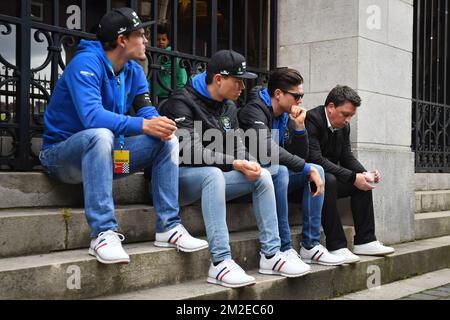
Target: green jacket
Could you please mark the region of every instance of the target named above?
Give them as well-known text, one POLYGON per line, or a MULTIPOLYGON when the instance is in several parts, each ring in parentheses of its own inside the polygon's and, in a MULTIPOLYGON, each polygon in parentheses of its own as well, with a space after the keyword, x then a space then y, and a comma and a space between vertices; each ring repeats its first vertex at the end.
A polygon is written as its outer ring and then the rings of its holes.
MULTIPOLYGON (((160 66, 162 67, 160 69, 158 72, 158 76, 162 83, 168 88, 172 89, 171 78, 171 61, 170 61, 160 66)), ((186 69, 180 66, 180 58, 176 58, 176 90, 184 87, 187 81, 187 74, 186 69)), ((160 85, 157 80, 156 85, 156 95, 160 98, 168 98, 169 92, 160 85)), ((172 51, 170 46, 165 49, 168 51, 172 51)))

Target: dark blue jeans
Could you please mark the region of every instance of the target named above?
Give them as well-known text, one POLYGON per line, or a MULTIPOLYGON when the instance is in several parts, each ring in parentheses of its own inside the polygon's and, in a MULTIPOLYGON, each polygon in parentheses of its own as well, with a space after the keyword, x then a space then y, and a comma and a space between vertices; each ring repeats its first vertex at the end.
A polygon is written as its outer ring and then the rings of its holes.
MULTIPOLYGON (((288 193, 299 192, 303 192, 302 207, 302 238, 301 243, 302 247, 310 248, 320 243, 321 212, 324 200, 324 194, 314 197, 309 188, 309 177, 302 172, 294 172, 289 170, 284 166, 273 166, 276 170, 268 168, 271 173, 275 189, 275 193, 277 205, 277 209, 279 233, 281 240, 281 251, 286 251, 292 248, 292 244, 290 228, 288 217, 288 193)), ((323 181, 325 181, 324 169, 320 165, 310 164, 319 171, 323 181)))
MULTIPOLYGON (((50 176, 65 183, 74 184, 83 183, 85 210, 88 223, 91 229, 91 237, 96 237, 101 232, 109 230, 117 231, 117 222, 115 217, 112 190, 113 179, 125 176, 126 175, 113 175, 113 148, 118 148, 119 143, 109 129, 89 129, 76 133, 66 140, 41 151, 40 160, 50 176)), ((157 213, 156 232, 163 232, 171 229, 180 223, 178 201, 178 179, 179 175, 178 166, 178 140, 175 138, 168 142, 164 142, 157 138, 145 135, 139 135, 125 138, 125 149, 130 150, 130 173, 136 172, 152 165, 152 179, 151 183, 153 198, 153 204, 157 213)))

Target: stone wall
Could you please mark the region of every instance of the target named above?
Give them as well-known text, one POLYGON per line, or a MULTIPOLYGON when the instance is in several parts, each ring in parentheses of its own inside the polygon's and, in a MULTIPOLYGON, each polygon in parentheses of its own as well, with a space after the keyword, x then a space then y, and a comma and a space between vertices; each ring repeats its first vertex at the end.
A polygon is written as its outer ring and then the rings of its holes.
POLYGON ((377 168, 382 172, 383 182, 374 192, 377 234, 378 238, 387 243, 397 243, 414 239, 414 155, 411 151, 411 122, 413 22, 413 0, 404 1, 400 0, 280 0, 278 21, 278 65, 297 68, 306 78, 304 104, 308 109, 324 103, 327 93, 337 84, 349 85, 358 91, 363 100, 363 104, 352 122, 351 140, 355 153, 367 169, 377 168))

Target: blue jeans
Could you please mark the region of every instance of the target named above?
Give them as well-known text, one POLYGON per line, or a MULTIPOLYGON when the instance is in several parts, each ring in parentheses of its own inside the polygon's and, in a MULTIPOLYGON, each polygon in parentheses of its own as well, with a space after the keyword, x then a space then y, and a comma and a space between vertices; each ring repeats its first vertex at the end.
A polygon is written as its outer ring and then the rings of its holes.
POLYGON ((259 238, 261 246, 261 252, 266 255, 272 255, 280 250, 280 239, 278 234, 275 198, 273 185, 270 174, 267 170, 262 170, 261 176, 254 182, 248 181, 242 173, 237 171, 224 172, 217 167, 181 167, 179 171, 180 181, 180 205, 188 205, 201 200, 202 212, 210 251, 214 263, 231 258, 231 251, 229 243, 229 234, 226 222, 226 202, 252 192, 253 200, 253 206, 259 232, 259 238))
MULTIPOLYGON (((91 237, 97 237, 100 232, 110 230, 117 231, 118 227, 114 212, 114 207, 112 191, 113 178, 125 177, 113 174, 113 150, 119 148, 119 142, 110 130, 101 128, 99 129, 89 129, 76 133, 66 140, 41 151, 40 160, 50 176, 65 183, 74 184, 83 183, 85 209, 87 221, 91 229, 91 237)), ((178 142, 176 138, 164 143, 158 138, 145 135, 139 135, 125 138, 125 149, 130 150, 130 173, 137 172, 150 165, 152 166, 152 177, 151 186, 153 193, 154 206, 157 214, 156 232, 163 232, 171 229, 180 223, 178 200, 178 142)))
MULTIPOLYGON (((269 171, 271 172, 274 185, 277 205, 278 224, 281 241, 281 251, 286 251, 292 248, 292 244, 290 228, 288 217, 288 193, 299 192, 303 191, 302 206, 302 235, 301 246, 307 248, 311 248, 320 243, 320 237, 321 215, 324 199, 324 194, 314 197, 309 188, 309 176, 301 172, 294 172, 289 170, 284 166, 273 166, 269 171)), ((323 168, 320 165, 310 164, 319 171, 323 181, 325 181, 323 168)))

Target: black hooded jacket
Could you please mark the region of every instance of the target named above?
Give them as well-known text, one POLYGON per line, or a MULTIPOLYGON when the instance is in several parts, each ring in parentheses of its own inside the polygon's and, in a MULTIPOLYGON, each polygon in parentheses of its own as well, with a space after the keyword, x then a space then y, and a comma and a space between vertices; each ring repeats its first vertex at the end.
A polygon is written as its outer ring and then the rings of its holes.
MULTIPOLYGON (((305 160, 308 156, 308 135, 306 131, 300 134, 295 129, 294 121, 288 118, 281 141, 280 145, 275 142, 272 137, 272 131, 275 117, 273 111, 261 98, 259 94, 263 87, 254 87, 250 93, 246 105, 239 110, 238 115, 240 126, 243 130, 253 129, 257 132, 258 142, 258 147, 262 141, 266 141, 268 151, 272 158, 278 154, 279 158, 279 165, 285 165, 289 169, 296 172, 300 172, 304 170, 306 164, 305 160)), ((256 156, 261 163, 261 159, 254 154, 251 155, 256 156)), ((247 144, 247 148, 251 151, 247 144)), ((279 120, 282 120, 280 116, 279 120)))
POLYGON ((197 91, 190 82, 187 86, 176 91, 160 107, 159 111, 160 115, 165 116, 173 120, 180 119, 177 125, 178 130, 176 135, 188 132, 188 136, 182 135, 182 140, 180 137, 180 152, 181 166, 214 166, 219 168, 224 171, 229 171, 233 170, 232 162, 236 159, 244 159, 253 161, 257 160, 249 155, 242 140, 242 136, 239 132, 239 125, 237 117, 237 108, 233 102, 227 100, 223 102, 214 101, 204 96, 197 91), (207 129, 217 129, 215 133, 221 133, 222 144, 217 148, 211 146, 216 140, 204 135, 207 129), (183 149, 190 149, 190 156, 186 157, 188 164, 184 160, 183 149), (227 150, 227 141, 234 147, 227 150), (190 148, 185 146, 190 143, 190 148))

